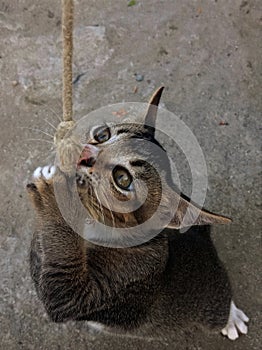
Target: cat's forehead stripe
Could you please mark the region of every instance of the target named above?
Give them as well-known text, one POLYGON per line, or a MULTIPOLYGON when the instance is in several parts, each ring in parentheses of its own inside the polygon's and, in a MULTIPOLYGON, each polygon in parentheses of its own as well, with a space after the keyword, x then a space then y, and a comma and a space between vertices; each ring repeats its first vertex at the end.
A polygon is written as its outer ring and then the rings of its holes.
POLYGON ((130 164, 131 166, 140 167, 144 166, 147 162, 142 160, 137 160, 133 161, 130 161, 130 164))
POLYGON ((117 135, 124 133, 130 133, 130 129, 125 128, 117 130, 117 135))

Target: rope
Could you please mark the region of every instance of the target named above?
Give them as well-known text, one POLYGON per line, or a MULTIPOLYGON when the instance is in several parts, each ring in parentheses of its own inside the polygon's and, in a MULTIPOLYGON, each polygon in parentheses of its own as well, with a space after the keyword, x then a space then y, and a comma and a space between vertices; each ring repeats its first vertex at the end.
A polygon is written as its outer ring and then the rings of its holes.
POLYGON ((75 123, 72 118, 73 114, 72 93, 72 68, 73 46, 73 17, 74 7, 73 0, 62 0, 62 26, 63 48, 63 91, 62 95, 63 105, 63 121, 59 125, 55 134, 54 139, 55 144, 58 145, 64 137, 69 130, 73 127, 75 123))
POLYGON ((62 24, 63 46, 63 117, 64 121, 72 121, 72 67, 73 45, 73 0, 62 0, 62 24))

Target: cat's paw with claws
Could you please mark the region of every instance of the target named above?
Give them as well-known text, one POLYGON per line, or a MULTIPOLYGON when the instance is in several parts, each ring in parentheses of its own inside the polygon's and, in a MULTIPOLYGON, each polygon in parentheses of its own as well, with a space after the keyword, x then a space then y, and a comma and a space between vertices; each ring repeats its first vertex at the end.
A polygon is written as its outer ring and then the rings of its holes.
POLYGON ((51 180, 55 174, 56 172, 56 166, 52 165, 46 165, 48 166, 40 167, 36 168, 33 174, 33 179, 35 180, 39 180, 37 179, 43 178, 45 180, 51 180))
POLYGON ((57 206, 55 198, 53 183, 57 170, 55 166, 47 165, 49 166, 40 167, 36 168, 33 174, 33 182, 27 185, 27 190, 30 197, 35 207, 39 212, 43 213, 50 212, 56 208, 57 206))
POLYGON ((248 328, 246 324, 249 320, 249 319, 242 310, 238 309, 234 303, 233 301, 231 302, 229 318, 227 324, 221 331, 221 333, 225 336, 226 336, 231 340, 236 340, 239 336, 241 334, 247 334, 248 332, 248 328))

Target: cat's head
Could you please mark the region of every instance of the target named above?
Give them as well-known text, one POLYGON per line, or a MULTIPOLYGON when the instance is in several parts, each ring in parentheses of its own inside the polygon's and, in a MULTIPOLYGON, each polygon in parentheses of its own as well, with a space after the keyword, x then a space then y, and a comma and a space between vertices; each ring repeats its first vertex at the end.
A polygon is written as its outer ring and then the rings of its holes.
POLYGON ((200 208, 178 192, 172 178, 170 163, 167 154, 155 137, 155 125, 158 106, 163 89, 161 86, 154 94, 151 99, 142 124, 134 123, 111 123, 95 126, 85 132, 86 137, 80 157, 77 162, 77 182, 81 200, 90 215, 97 220, 109 226, 122 228, 140 225, 147 221, 157 213, 157 218, 153 225, 157 229, 167 227, 178 229, 186 226, 220 223, 228 223, 229 219, 206 211, 200 208))

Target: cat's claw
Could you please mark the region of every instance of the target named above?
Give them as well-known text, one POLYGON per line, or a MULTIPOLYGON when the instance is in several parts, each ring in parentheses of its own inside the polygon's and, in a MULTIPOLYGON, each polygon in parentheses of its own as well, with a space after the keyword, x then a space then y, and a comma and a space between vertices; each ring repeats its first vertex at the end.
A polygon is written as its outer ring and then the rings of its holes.
POLYGON ((33 174, 33 178, 36 179, 38 179, 42 177, 46 180, 50 180, 52 178, 56 171, 56 167, 51 165, 47 165, 49 166, 40 167, 36 168, 33 174))
POLYGON ((234 303, 235 302, 231 301, 230 312, 228 321, 226 327, 224 327, 221 331, 221 333, 225 336, 226 336, 231 340, 236 340, 239 336, 239 334, 247 334, 248 330, 248 328, 246 324, 249 320, 249 319, 242 310, 238 309, 234 303))

